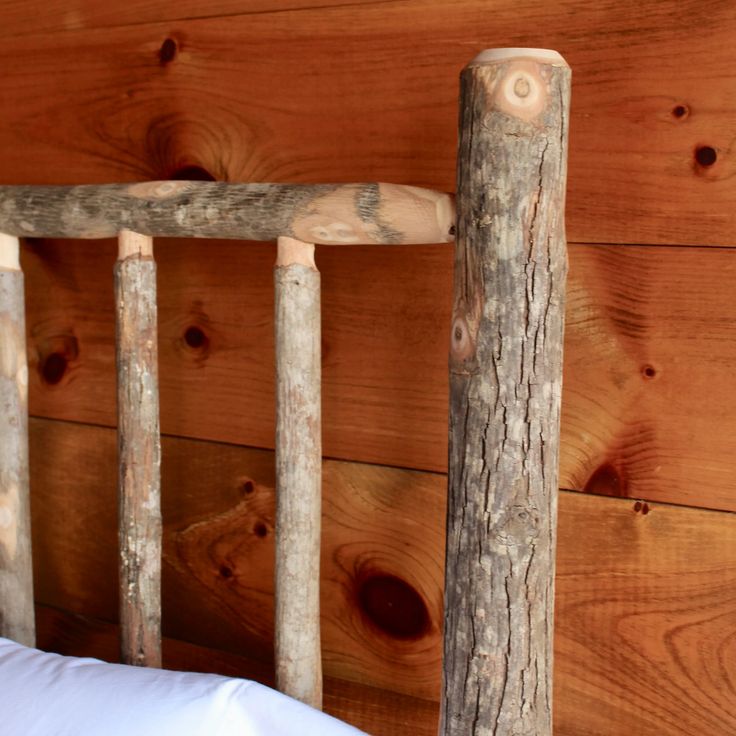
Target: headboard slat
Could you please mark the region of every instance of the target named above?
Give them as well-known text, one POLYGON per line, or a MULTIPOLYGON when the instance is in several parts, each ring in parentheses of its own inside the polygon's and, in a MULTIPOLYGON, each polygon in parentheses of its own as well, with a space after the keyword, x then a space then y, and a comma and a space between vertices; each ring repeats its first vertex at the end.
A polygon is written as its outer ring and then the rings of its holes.
POLYGON ((119 553, 121 640, 121 658, 127 664, 161 667, 161 595, 160 591, 162 526, 160 507, 160 448, 157 343, 156 271, 151 238, 124 229, 119 236, 119 253, 114 272, 116 312, 116 342, 118 401, 119 503, 119 553))
POLYGON ((19 243, 17 238, 0 233, 0 635, 30 646, 35 645, 35 633, 30 522, 28 443, 28 373, 26 353, 24 282, 19 263, 19 243))
POLYGON ((314 263, 314 245, 281 236, 278 240, 278 256, 275 270, 276 396, 276 480, 277 512, 276 516, 275 643, 276 683, 281 691, 318 709, 322 704, 322 675, 320 641, 320 609, 319 605, 321 502, 321 372, 320 275, 314 263))

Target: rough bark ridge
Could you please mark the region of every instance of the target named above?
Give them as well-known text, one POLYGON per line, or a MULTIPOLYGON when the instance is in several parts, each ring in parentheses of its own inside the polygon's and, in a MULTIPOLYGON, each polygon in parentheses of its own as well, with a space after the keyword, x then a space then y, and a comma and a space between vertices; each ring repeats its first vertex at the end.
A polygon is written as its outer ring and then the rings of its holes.
POLYGON ((322 683, 319 586, 320 580, 321 478, 321 362, 320 275, 313 262, 314 246, 285 238, 278 240, 279 257, 275 270, 276 385, 276 488, 277 496, 275 594, 275 654, 277 687, 283 692, 316 708, 322 707, 322 683))
POLYGON ((534 50, 501 50, 483 54, 462 71, 455 293, 450 356, 450 440, 443 697, 440 734, 456 736, 551 736, 553 605, 564 295, 567 265, 564 232, 564 206, 569 70, 559 54, 534 50))
POLYGON ((123 661, 129 664, 157 667, 161 665, 160 639, 161 615, 160 590, 161 556, 160 473, 160 437, 159 433, 156 307, 156 270, 153 258, 134 255, 117 262, 115 268, 115 293, 117 313, 118 427, 119 477, 119 511, 121 652, 123 661))
MULTIPOLYGON (((35 645, 28 463, 28 431, 27 397, 28 375, 26 357, 23 274, 19 269, 0 267, 0 635, 30 646, 35 645)), ((17 260, 17 240, 0 235, 0 245, 14 249, 17 260)))

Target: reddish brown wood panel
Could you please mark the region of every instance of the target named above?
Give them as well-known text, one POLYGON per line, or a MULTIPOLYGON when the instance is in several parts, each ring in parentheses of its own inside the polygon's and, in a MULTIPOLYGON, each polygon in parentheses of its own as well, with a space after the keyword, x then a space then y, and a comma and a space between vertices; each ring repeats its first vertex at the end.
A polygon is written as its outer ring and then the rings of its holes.
MULTIPOLYGON (((418 736, 435 736, 438 713, 437 703, 334 678, 325 678, 325 711, 352 724, 374 736, 390 736, 409 733, 418 736)), ((108 661, 117 661, 119 632, 116 625, 43 606, 37 606, 38 646, 43 649, 74 656, 89 656, 108 661)), ((270 671, 261 664, 243 655, 204 647, 173 639, 163 639, 164 666, 170 669, 213 673, 256 680, 273 687, 270 671)))
MULTIPOLYGON (((349 679, 419 697, 438 698, 441 641, 445 483, 441 476, 380 467, 327 461, 323 469, 322 617, 324 674, 349 679), (415 519, 417 496, 422 497, 423 515, 415 519)), ((162 514, 164 519, 163 634, 226 650, 248 652, 250 657, 270 664, 273 644, 274 470, 272 452, 164 438, 162 514)), ((34 420, 33 471, 37 598, 40 602, 111 621, 117 619, 114 484, 115 448, 113 430, 34 420)))
MULTIPOLYGON (((121 26, 5 37, 0 52, 0 85, 2 181, 16 183, 128 181, 173 176, 262 181, 310 181, 387 180, 449 190, 454 188, 458 72, 481 48, 546 45, 562 52, 574 71, 567 233, 573 241, 735 244, 733 130, 736 119, 736 80, 731 55, 736 19, 732 0, 582 3, 502 0, 491 7, 481 0, 442 3, 435 0, 407 0, 307 8, 278 4, 278 11, 194 20, 175 19, 191 13, 191 4, 157 3, 148 14, 138 15, 139 2, 119 11, 100 7, 100 20, 90 17, 91 2, 41 11, 37 2, 26 6, 40 29, 111 22, 121 26)), ((222 2, 207 13, 231 13, 231 5, 222 2)), ((18 18, 13 3, 4 12, 18 18)))
MULTIPOLYGON (((736 398, 731 369, 736 358, 736 320, 730 295, 736 276, 736 252, 728 249, 571 246, 563 390, 562 487, 598 493, 735 510, 731 439, 736 432, 736 398)), ((447 354, 451 304, 452 247, 317 249, 323 285, 323 373, 324 451, 327 456, 444 471, 447 457, 447 354)), ((272 246, 215 242, 158 241, 161 411, 163 432, 270 448, 274 438, 272 246)), ((112 426, 115 421, 112 268, 116 251, 111 243, 46 242, 32 243, 23 255, 27 278, 31 411, 36 415, 112 426)))
MULTIPOLYGON (((736 617, 736 530, 734 515, 563 492, 560 501, 556 627, 555 692, 556 733, 566 736, 729 736, 736 731, 736 617)), ((323 632, 326 676, 433 700, 439 695, 445 478, 441 475, 326 460, 323 559, 323 632)), ((269 452, 166 437, 164 441, 163 486, 165 533, 164 634, 231 653, 248 654, 252 676, 270 677, 272 600, 273 458, 269 452)), ((114 433, 108 429, 34 419, 31 450, 37 596, 40 602, 110 621, 115 620, 114 433)), ((378 705, 358 705, 358 689, 339 714, 358 708, 375 735, 405 733, 378 705)), ((418 719, 417 734, 436 727, 436 711, 428 706, 406 711, 397 699, 397 718, 418 719)), ((90 652, 84 636, 57 634, 43 641, 72 653, 90 652)), ((202 657, 182 653, 175 666, 201 668, 202 657)))

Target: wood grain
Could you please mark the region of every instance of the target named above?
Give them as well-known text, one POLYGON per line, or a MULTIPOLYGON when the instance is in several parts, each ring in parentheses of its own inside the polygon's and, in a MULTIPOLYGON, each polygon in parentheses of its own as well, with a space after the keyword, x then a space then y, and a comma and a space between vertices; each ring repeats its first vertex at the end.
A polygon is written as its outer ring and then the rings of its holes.
MULTIPOLYGON (((574 70, 568 221, 570 241, 726 245, 735 243, 733 128, 736 121, 736 79, 730 53, 736 26, 732 0, 659 0, 647 3, 605 0, 592 6, 575 1, 501 0, 490 13, 482 0, 441 3, 434 0, 400 0, 306 8, 279 4, 278 12, 174 21, 170 10, 141 17, 159 23, 5 37, 0 51, 3 183, 95 183, 181 177, 241 181, 307 182, 392 181, 447 191, 453 189, 458 71, 481 49, 494 46, 536 46, 543 26, 546 46, 560 50, 574 70)), ((29 2, 35 20, 51 15, 29 2)), ((84 13, 83 8, 72 6, 62 18, 84 13)), ((129 23, 131 17, 126 9, 118 22, 129 23)))
MULTIPOLYGON (((323 496, 321 574, 322 660, 325 674, 437 700, 441 634, 445 483, 441 476, 330 461, 323 466, 323 496), (416 489, 432 522, 414 518, 417 498, 406 489, 416 489), (422 551, 431 539, 432 554, 422 551)), ((167 438, 162 441, 163 588, 163 635, 242 653, 269 665, 273 660, 275 483, 273 452, 167 438)), ((115 530, 115 442, 113 430, 32 419, 34 430, 32 485, 38 494, 34 497, 37 599, 41 602, 111 621, 117 621, 115 530), (79 489, 92 482, 96 499, 79 489), (75 463, 88 480, 81 481, 75 463), (97 534, 85 533, 92 523, 97 534)))
MULTIPOLYGON (((45 13, 39 14, 33 3, 26 3, 21 0, 5 0, 2 7, 4 24, 0 29, 0 37, 36 34, 40 32, 58 32, 90 28, 101 28, 124 25, 137 25, 155 22, 186 20, 227 16, 239 16, 291 9, 312 9, 322 7, 327 9, 336 4, 346 4, 338 0, 249 0, 246 8, 240 0, 217 0, 205 6, 195 0, 185 0, 175 3, 168 1, 132 0, 124 5, 110 5, 101 3, 96 0, 75 0, 71 3, 60 0, 49 0, 43 7, 45 13)), ((177 51, 168 47, 163 49, 161 55, 164 60, 177 51)), ((372 0, 353 0, 351 4, 357 8, 372 0)))
MULTIPOLYGON (((736 531, 731 514, 570 493, 560 496, 555 659, 555 733, 559 736, 730 736, 736 729, 736 617, 736 531)), ((377 735, 436 731, 437 708, 425 705, 405 712, 397 695, 396 718, 407 718, 402 727, 371 698, 359 705, 362 685, 381 686, 430 700, 439 698, 441 597, 446 479, 441 475, 326 460, 325 483, 322 615, 328 712, 333 712, 330 677, 358 682, 340 713, 360 713, 355 723, 377 735)), ((164 635, 247 657, 249 671, 271 677, 272 603, 273 456, 269 452, 164 437, 163 492, 165 533, 164 635)), ((116 618, 114 462, 115 442, 113 430, 32 419, 31 445, 36 588, 38 601, 112 622, 116 618), (93 524, 98 534, 85 533, 93 524)), ((67 653, 95 653, 98 640, 65 625, 49 641, 67 653)), ((186 648, 175 666, 205 669, 205 654, 186 648)), ((113 640, 103 656, 117 656, 113 640)))
MULTIPOLYGON (((375 736, 398 736, 409 732, 418 736, 435 736, 438 705, 432 702, 335 678, 326 678, 325 711, 375 736)), ((114 624, 73 614, 40 605, 37 609, 40 648, 72 656, 90 656, 109 661, 116 661, 118 632, 114 624)), ((256 680, 273 687, 273 682, 268 668, 244 655, 199 646, 175 639, 163 639, 164 665, 170 669, 213 673, 256 680)))
MULTIPOLYGON (((736 318, 731 292, 736 276, 736 250, 571 245, 563 390, 561 485, 567 489, 735 510, 731 439, 736 433, 736 406, 731 369, 736 358, 736 318)), ((327 456, 442 471, 447 459, 447 350, 452 298, 452 247, 431 246, 397 250, 388 247, 318 249, 323 291, 323 448, 327 456)), ((272 448, 274 428, 272 246, 255 244, 247 249, 231 242, 157 241, 162 429, 166 433, 272 448)), ((27 281, 31 412, 36 415, 113 426, 115 421, 112 268, 116 252, 94 243, 30 242, 22 255, 27 281)))

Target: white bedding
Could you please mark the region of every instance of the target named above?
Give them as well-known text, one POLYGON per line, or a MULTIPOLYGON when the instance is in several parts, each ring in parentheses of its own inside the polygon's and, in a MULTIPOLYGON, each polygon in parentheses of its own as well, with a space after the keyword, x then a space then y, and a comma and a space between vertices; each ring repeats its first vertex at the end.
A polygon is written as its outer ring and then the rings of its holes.
POLYGON ((13 736, 360 736, 363 732, 255 682, 209 674, 186 673, 109 664, 95 659, 66 657, 25 647, 0 637, 0 734, 13 736))

